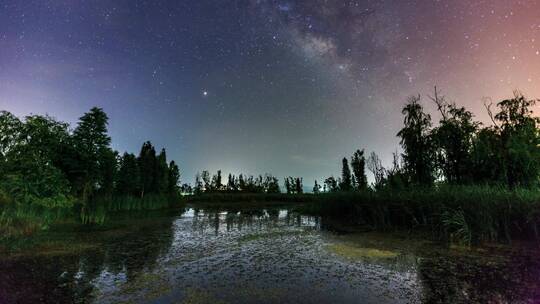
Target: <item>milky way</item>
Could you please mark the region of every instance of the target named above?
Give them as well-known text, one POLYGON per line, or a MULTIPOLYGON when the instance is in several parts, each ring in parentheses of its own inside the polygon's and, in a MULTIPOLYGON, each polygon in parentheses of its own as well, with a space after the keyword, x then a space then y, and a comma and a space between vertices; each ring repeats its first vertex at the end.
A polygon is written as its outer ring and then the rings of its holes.
MULTIPOLYGON (((335 1, 325 0, 285 1, 263 0, 226 1, 8 1, 0 3, 0 107, 18 114, 48 113, 62 120, 73 122, 93 105, 102 107, 111 115, 110 131, 116 149, 137 152, 142 141, 151 140, 155 145, 167 147, 168 155, 182 164, 184 180, 191 181, 196 171, 205 169, 238 172, 304 176, 307 184, 326 175, 338 174, 340 158, 359 148, 377 152, 387 161, 399 144, 395 136, 401 124, 400 108, 410 94, 429 94, 436 84, 448 98, 473 110, 479 120, 487 122, 482 103, 484 96, 496 100, 510 96, 515 88, 532 97, 540 97, 540 36, 540 4, 535 1, 404 1, 335 1)), ((427 109, 434 109, 425 98, 427 109)))

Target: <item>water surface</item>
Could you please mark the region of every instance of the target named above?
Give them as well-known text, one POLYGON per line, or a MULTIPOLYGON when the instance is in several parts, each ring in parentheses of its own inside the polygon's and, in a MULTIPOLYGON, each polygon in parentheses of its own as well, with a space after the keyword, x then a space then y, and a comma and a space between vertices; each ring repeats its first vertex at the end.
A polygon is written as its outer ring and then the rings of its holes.
POLYGON ((0 303, 203 303, 520 303, 535 303, 540 300, 538 281, 540 270, 536 245, 495 246, 471 249, 442 246, 404 233, 335 233, 338 220, 309 216, 278 208, 208 210, 188 208, 184 210, 138 214, 127 217, 111 217, 107 225, 95 227, 58 227, 36 236, 32 246, 7 253, 0 260, 0 303))

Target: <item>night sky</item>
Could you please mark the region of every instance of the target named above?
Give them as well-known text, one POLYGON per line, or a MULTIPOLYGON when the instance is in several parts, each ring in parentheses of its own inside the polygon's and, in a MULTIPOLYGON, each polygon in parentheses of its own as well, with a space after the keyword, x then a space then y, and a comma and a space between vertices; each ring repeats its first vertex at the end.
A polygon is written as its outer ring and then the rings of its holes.
MULTIPOLYGON (((482 97, 491 97, 494 101, 511 96, 514 89, 521 89, 528 97, 540 97, 540 2, 500 0, 482 1, 457 0, 391 1, 272 0, 96 1, 41 1, 0 0, 0 108, 20 115, 47 113, 59 119, 73 123, 92 106, 103 107, 110 117, 110 131, 115 149, 137 153, 143 141, 150 140, 158 147, 166 147, 169 157, 180 162, 184 181, 191 182, 196 171, 205 169, 256 174, 268 172, 281 177, 286 175, 303 176, 307 186, 316 178, 339 174, 341 157, 350 155, 357 147, 378 152, 387 164, 398 145, 397 133, 402 123, 401 108, 409 94, 430 94, 436 84, 449 99, 474 111, 479 120, 487 121, 482 102, 482 97)), ((433 109, 426 97, 424 103, 433 109)))

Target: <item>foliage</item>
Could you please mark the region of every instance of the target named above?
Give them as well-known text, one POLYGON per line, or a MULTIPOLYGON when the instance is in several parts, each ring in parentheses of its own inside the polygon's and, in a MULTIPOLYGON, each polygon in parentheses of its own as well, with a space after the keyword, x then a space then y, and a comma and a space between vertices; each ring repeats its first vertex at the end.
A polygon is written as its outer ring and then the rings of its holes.
POLYGON ((342 171, 341 182, 339 186, 341 191, 347 192, 352 190, 353 188, 352 177, 349 165, 348 164, 347 158, 343 158, 342 163, 342 171))
POLYGON ((396 134, 401 138, 400 142, 404 150, 403 157, 406 172, 411 183, 415 185, 426 186, 432 185, 434 180, 434 151, 432 139, 430 135, 431 117, 429 114, 425 113, 423 107, 419 104, 420 96, 411 96, 402 111, 404 117, 404 127, 396 134))
POLYGON ((437 154, 437 166, 442 172, 446 181, 451 184, 461 184, 473 182, 471 173, 472 159, 471 154, 474 136, 479 127, 480 123, 474 122, 472 113, 463 107, 459 107, 454 103, 447 103, 444 97, 439 97, 437 90, 435 88, 435 97, 432 99, 437 105, 442 117, 438 126, 431 131, 437 154))
POLYGON ((365 172, 366 160, 364 154, 364 150, 356 150, 351 159, 351 165, 355 182, 355 190, 359 191, 367 189, 368 185, 367 177, 365 172))
POLYGON ((93 108, 81 117, 75 129, 70 133, 68 123, 60 122, 49 116, 34 115, 28 116, 21 120, 5 110, 0 113, 0 228, 6 235, 22 231, 29 231, 45 227, 64 214, 80 213, 83 222, 94 222, 99 220, 87 216, 100 208, 110 209, 103 200, 114 201, 116 196, 136 198, 142 197, 146 186, 157 196, 166 196, 168 201, 178 197, 179 191, 178 187, 180 175, 178 167, 174 162, 167 164, 165 150, 156 158, 154 149, 149 142, 143 144, 142 157, 137 158, 132 154, 125 153, 121 158, 110 146, 111 140, 107 133, 108 117, 102 109, 93 108), (143 168, 150 171, 141 174, 143 168))

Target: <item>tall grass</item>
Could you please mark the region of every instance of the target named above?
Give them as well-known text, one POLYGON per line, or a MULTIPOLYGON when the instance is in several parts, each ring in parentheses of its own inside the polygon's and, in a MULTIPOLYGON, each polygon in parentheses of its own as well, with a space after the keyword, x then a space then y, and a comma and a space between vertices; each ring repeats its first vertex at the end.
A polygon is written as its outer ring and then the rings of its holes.
POLYGON ((28 206, 8 206, 4 205, 0 210, 0 239, 29 235, 36 231, 46 229, 52 224, 62 219, 73 216, 73 211, 68 208, 45 208, 41 206, 32 205, 28 206))
POLYGON ((519 238, 538 238, 538 226, 540 222, 540 191, 528 189, 511 189, 500 187, 474 186, 441 186, 433 188, 425 188, 411 189, 394 192, 375 192, 323 194, 316 196, 314 203, 303 206, 304 211, 324 215, 344 217, 362 224, 369 225, 374 229, 381 230, 386 230, 398 228, 415 229, 423 229, 431 232, 435 237, 468 244, 486 241, 509 241, 519 238))
POLYGON ((106 196, 98 197, 82 207, 80 211, 80 218, 82 223, 87 224, 101 224, 105 222, 108 214, 112 213, 128 211, 155 210, 169 208, 181 203, 181 199, 177 196, 157 195, 150 194, 152 195, 147 195, 142 198, 130 196, 106 196))

